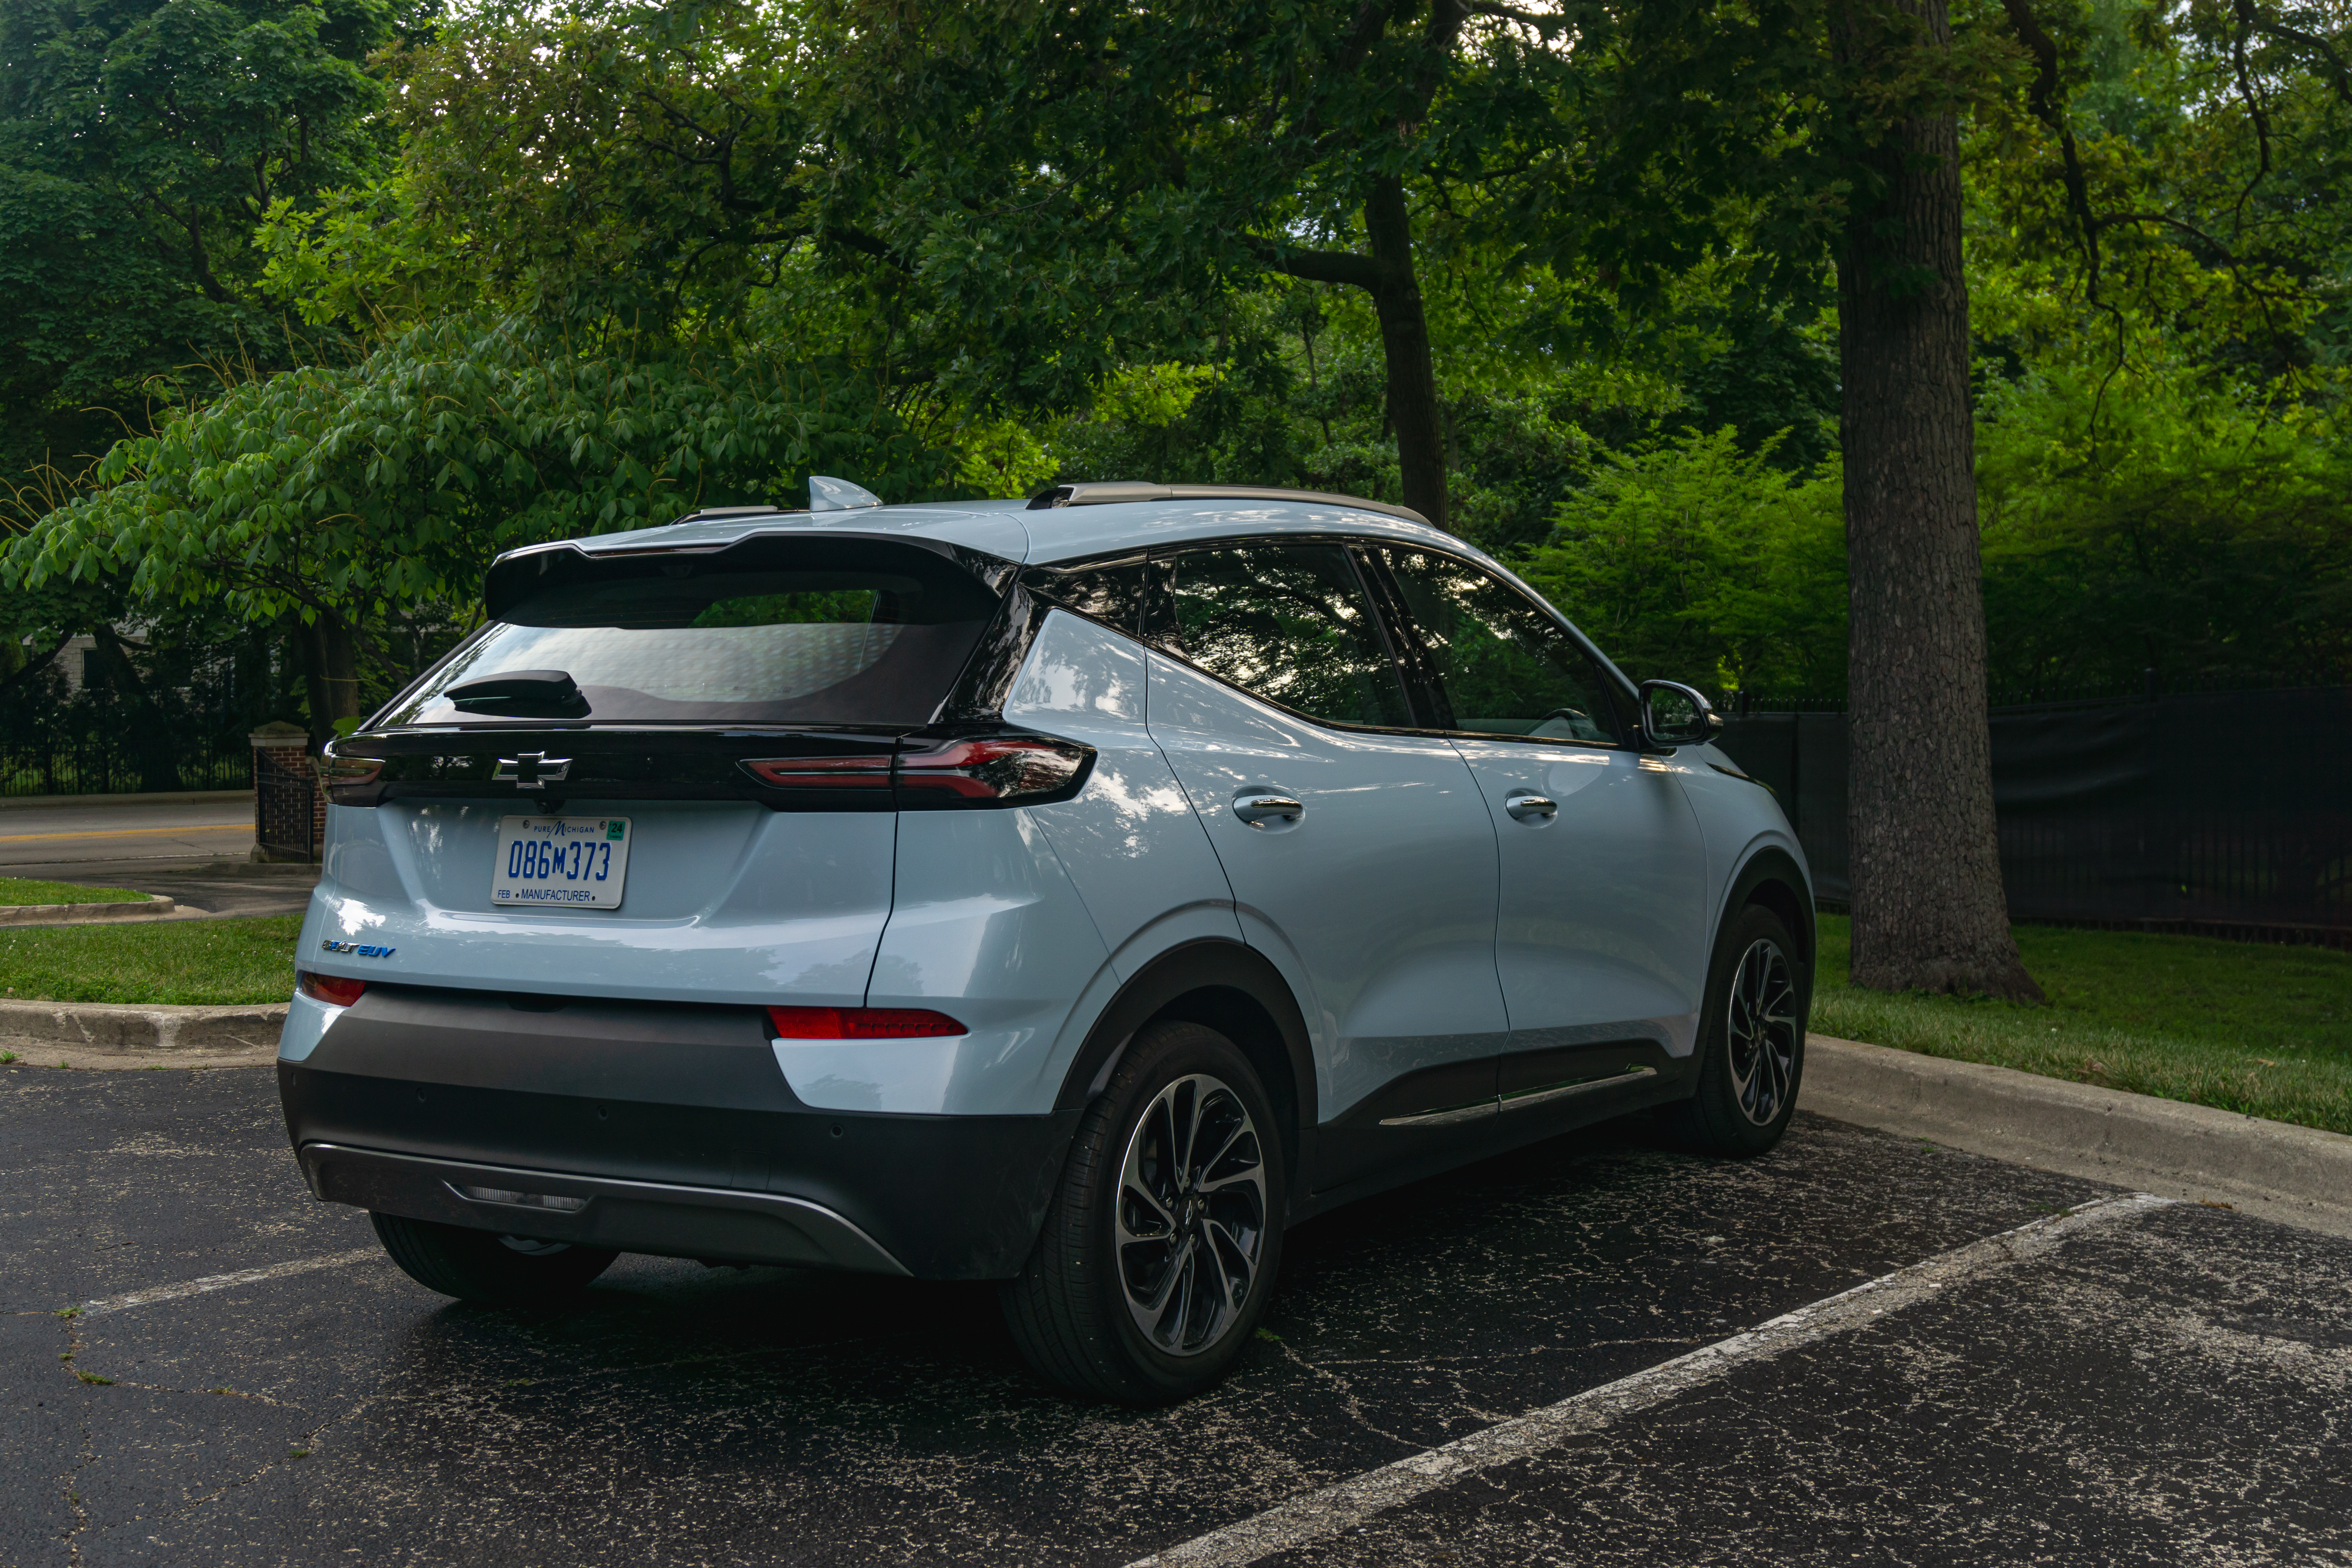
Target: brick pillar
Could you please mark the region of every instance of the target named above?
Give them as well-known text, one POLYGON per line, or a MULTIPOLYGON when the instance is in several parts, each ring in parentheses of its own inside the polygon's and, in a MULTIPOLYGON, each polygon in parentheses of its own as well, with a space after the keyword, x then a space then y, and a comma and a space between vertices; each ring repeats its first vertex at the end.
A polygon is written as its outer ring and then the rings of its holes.
POLYGON ((324 836, 325 803, 315 763, 309 752, 310 736, 301 727, 278 721, 251 732, 256 805, 256 859, 265 861, 314 858, 324 836))

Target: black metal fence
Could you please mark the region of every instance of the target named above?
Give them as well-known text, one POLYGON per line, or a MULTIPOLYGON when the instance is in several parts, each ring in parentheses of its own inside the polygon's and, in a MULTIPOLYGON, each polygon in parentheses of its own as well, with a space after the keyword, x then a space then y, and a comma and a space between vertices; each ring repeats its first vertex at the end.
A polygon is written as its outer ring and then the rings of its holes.
POLYGON ((61 795, 242 789, 252 784, 251 751, 240 736, 232 740, 194 739, 168 735, 148 737, 96 734, 30 743, 0 742, 0 796, 61 795))
MULTIPOLYGON (((2135 700, 1997 708, 1990 714, 1992 768, 2004 881, 2013 918, 2232 931, 2343 943, 2352 937, 2352 689, 2334 687, 2147 696, 2135 700)), ((1752 711, 1728 715, 1723 749, 1778 792, 1807 851, 1822 900, 1842 903, 1848 896, 1846 716, 1826 711, 1752 711)))

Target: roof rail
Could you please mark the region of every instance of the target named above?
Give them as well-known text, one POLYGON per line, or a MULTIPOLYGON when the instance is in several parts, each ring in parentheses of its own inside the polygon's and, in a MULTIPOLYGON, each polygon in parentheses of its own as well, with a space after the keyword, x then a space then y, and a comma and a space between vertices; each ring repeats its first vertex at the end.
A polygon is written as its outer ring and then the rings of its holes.
POLYGON ((1096 482, 1057 486, 1040 492, 1030 500, 1027 510, 1045 510, 1071 506, 1166 500, 1270 500, 1342 505, 1427 524, 1429 520, 1412 509, 1345 495, 1293 489, 1218 485, 1167 485, 1140 482, 1096 482))
POLYGON ((701 508, 675 519, 672 523, 665 526, 675 526, 688 522, 732 516, 774 514, 780 515, 791 512, 805 512, 808 509, 787 509, 771 505, 746 505, 738 506, 701 508))

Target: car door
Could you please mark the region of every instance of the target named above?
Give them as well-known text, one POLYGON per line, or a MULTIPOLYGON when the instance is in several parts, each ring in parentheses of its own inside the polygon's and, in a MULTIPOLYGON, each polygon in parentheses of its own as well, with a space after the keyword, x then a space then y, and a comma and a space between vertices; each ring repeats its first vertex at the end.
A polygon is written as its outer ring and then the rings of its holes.
POLYGON ((1473 1123, 1494 1116, 1495 1065, 1507 1026, 1493 962, 1497 866, 1495 833, 1471 771, 1446 739, 1409 732, 1418 717, 1354 557, 1338 543, 1251 542, 1156 554, 1147 723, 1200 816, 1234 891, 1245 937, 1289 977, 1317 1039, 1322 1131, 1312 1177, 1318 1190, 1479 1140, 1473 1123))
POLYGON ((1509 582, 1474 563, 1434 551, 1384 546, 1380 552, 1436 703, 1489 808, 1501 848, 1496 961, 1511 1026, 1497 1080, 1506 1114, 1573 1101, 1599 1112, 1670 1087, 1691 1047, 1706 964, 1706 864, 1701 829, 1671 767, 1625 743, 1625 721, 1597 659, 1549 610, 1509 582))

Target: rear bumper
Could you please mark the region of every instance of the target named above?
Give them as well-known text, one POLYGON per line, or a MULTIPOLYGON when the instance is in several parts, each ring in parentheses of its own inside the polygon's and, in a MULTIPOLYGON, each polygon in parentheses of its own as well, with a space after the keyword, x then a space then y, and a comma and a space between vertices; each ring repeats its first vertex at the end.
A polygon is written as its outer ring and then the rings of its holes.
POLYGON ((604 1003, 547 1004, 478 993, 375 987, 332 1024, 305 1059, 278 1064, 289 1132, 313 1193, 326 1200, 509 1234, 672 1256, 866 1270, 933 1279, 1010 1278, 1023 1268, 1057 1179, 1077 1113, 982 1117, 866 1114, 813 1110, 793 1097, 754 1009, 604 1003), (467 1189, 559 1199, 553 1205, 469 1196, 467 1189))
POLYGON ((511 1169, 311 1142, 300 1148, 301 1168, 313 1193, 321 1199, 417 1218, 619 1250, 903 1275, 908 1270, 858 1226, 828 1208, 794 1197, 511 1169))

